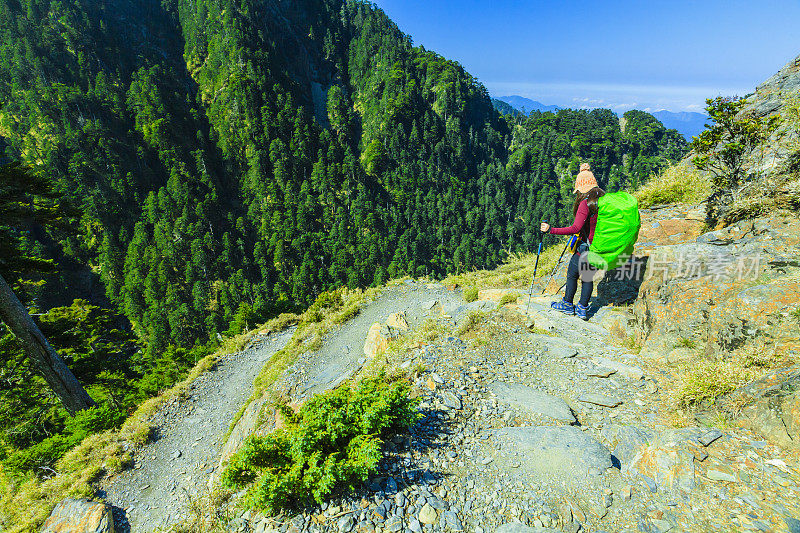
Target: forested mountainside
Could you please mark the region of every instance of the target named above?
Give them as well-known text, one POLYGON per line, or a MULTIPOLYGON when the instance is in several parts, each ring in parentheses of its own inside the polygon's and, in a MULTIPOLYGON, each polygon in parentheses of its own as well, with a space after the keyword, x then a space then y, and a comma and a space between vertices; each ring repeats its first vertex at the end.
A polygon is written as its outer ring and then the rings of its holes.
MULTIPOLYGON (((51 230, 27 222, 5 229, 21 250, 54 261, 49 271, 11 277, 19 297, 51 327, 50 337, 96 398, 122 410, 176 379, 211 342, 282 311, 306 307, 323 290, 344 285, 365 287, 402 274, 433 275, 496 264, 506 252, 531 249, 538 219, 566 222, 571 214, 570 184, 581 160, 591 162, 602 185, 617 188, 636 184, 686 151, 685 140, 644 112, 630 112, 621 120, 607 110, 535 113, 529 117, 503 117, 494 110, 486 89, 457 63, 416 46, 372 3, 352 0, 75 0, 0 0, 0 143, 5 161, 17 161, 48 180, 71 210, 72 229, 51 230), (113 326, 141 348, 130 360, 102 335, 113 326)), ((7 421, 36 412, 37 427, 4 435, 4 449, 22 448, 63 428, 63 421, 9 334, 2 342, 4 413, 7 421)))

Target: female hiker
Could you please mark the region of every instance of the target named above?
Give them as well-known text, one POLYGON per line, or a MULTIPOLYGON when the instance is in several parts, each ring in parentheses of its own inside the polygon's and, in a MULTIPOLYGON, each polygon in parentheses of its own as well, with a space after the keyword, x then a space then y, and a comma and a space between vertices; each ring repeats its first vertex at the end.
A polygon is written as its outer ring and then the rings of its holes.
POLYGON ((587 313, 589 302, 593 289, 593 277, 596 271, 581 255, 588 251, 594 235, 598 211, 597 200, 606 193, 599 187, 588 163, 583 163, 577 176, 574 189, 576 196, 573 208, 574 222, 572 226, 560 228, 554 228, 543 221, 540 228, 542 232, 558 235, 578 235, 578 243, 568 265, 566 289, 563 300, 551 303, 552 308, 569 315, 575 315, 584 320, 588 319, 587 313), (578 304, 573 304, 579 276, 582 282, 580 299, 578 304))

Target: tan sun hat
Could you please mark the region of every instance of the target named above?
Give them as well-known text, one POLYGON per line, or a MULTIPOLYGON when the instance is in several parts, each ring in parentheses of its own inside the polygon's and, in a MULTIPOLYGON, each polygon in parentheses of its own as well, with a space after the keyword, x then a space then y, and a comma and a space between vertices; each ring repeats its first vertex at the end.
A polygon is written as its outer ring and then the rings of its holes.
POLYGON ((598 186, 598 184, 593 174, 589 163, 582 163, 580 166, 580 171, 576 178, 574 192, 585 193, 598 186))

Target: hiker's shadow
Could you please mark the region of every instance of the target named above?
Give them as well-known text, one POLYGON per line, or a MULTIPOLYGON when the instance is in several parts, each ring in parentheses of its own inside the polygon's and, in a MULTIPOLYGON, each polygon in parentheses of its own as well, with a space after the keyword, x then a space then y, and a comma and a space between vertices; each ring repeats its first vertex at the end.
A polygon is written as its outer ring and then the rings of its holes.
POLYGON ((644 280, 647 264, 649 257, 635 257, 629 262, 615 269, 607 271, 604 277, 597 285, 597 296, 588 315, 593 316, 601 307, 609 305, 623 305, 633 303, 638 297, 641 286, 644 280))

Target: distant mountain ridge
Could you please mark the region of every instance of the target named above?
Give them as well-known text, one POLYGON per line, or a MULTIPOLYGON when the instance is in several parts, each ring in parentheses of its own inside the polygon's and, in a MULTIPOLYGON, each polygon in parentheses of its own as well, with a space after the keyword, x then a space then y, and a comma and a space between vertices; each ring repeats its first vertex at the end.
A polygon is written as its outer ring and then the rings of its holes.
MULTIPOLYGON (((675 129, 684 136, 687 141, 691 141, 693 137, 703 131, 708 118, 704 113, 690 112, 675 112, 663 110, 650 113, 669 129, 675 129)), ((507 104, 512 108, 526 115, 533 111, 548 111, 555 112, 564 108, 554 105, 549 105, 518 95, 492 97, 496 109, 503 114, 510 114, 510 111, 502 104, 507 104)))
POLYGON ((563 108, 555 105, 547 105, 537 101, 517 95, 511 95, 509 96, 500 96, 495 98, 498 100, 504 102, 527 115, 532 111, 549 111, 554 112, 563 108))
POLYGON ((663 110, 650 113, 654 116, 668 129, 677 129, 687 140, 691 142, 692 138, 702 132, 706 123, 709 119, 705 114, 694 112, 674 112, 663 110))
POLYGON ((496 110, 502 115, 508 115, 521 116, 522 112, 506 102, 499 100, 496 98, 491 98, 491 101, 494 108, 496 110))

